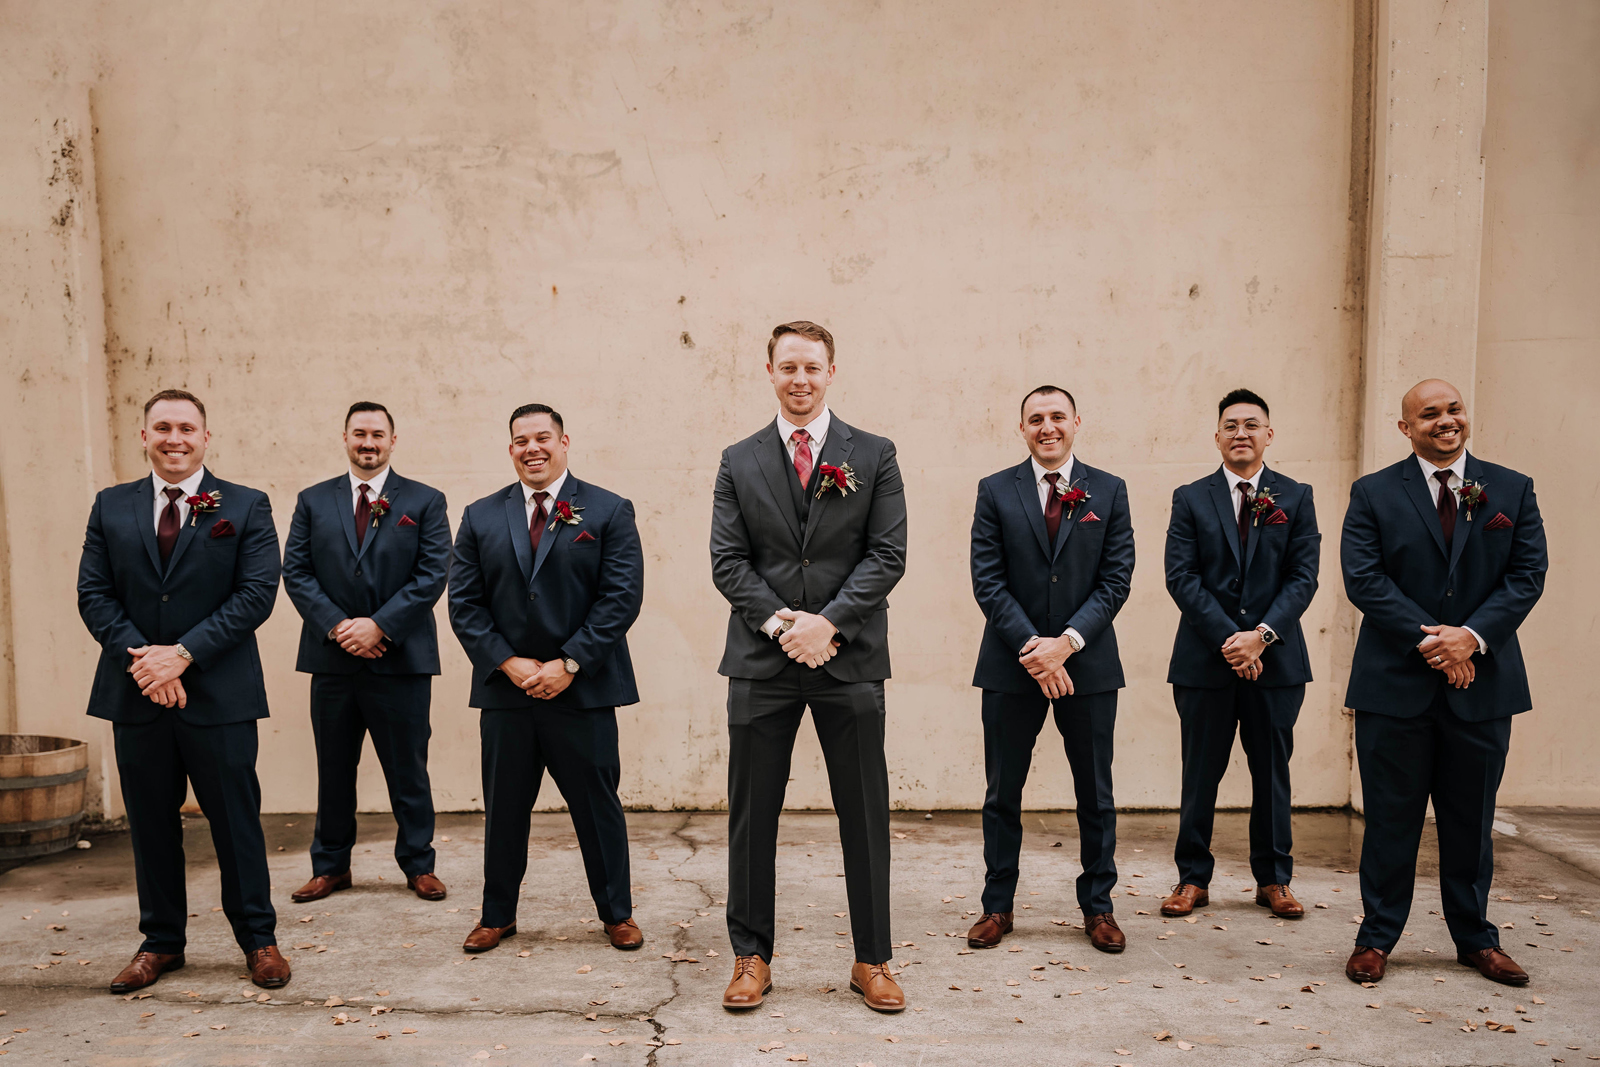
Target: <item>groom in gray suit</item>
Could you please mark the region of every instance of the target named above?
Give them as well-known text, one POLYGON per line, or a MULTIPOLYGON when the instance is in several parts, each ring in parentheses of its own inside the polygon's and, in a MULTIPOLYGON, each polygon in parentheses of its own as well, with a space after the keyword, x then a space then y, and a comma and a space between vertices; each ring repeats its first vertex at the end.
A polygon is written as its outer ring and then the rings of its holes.
POLYGON ((715 486, 711 544, 714 583, 732 607, 720 673, 728 677, 730 859, 727 922, 737 962, 722 1004, 729 1009, 753 1009, 771 989, 776 840, 796 731, 809 706, 826 762, 839 824, 856 958, 850 984, 875 1011, 900 1012, 906 999, 886 967, 890 958, 888 785, 884 749, 884 681, 889 675, 886 596, 905 572, 906 508, 893 442, 847 425, 828 410, 823 397, 835 374, 833 337, 821 326, 801 320, 777 326, 768 343, 768 372, 781 408, 774 422, 724 451, 715 486))

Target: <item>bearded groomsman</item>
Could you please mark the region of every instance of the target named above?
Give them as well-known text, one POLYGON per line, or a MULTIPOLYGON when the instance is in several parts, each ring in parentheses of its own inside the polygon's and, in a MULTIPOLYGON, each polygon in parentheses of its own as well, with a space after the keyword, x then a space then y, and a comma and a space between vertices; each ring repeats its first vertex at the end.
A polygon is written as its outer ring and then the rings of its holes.
POLYGON ((432 676, 440 673, 434 606, 446 587, 451 547, 445 497, 438 490, 403 477, 389 467, 397 438, 390 413, 381 403, 357 402, 348 411, 343 438, 350 470, 300 493, 285 547, 283 574, 286 591, 303 619, 297 670, 312 675, 310 705, 318 768, 318 809, 311 853, 313 878, 290 896, 296 904, 314 901, 351 886, 350 856, 357 839, 356 776, 365 736, 370 733, 384 775, 397 828, 395 857, 410 890, 430 902, 445 899, 447 889, 434 873, 434 812, 427 766, 432 676))
POLYGON ((185 965, 187 904, 181 810, 190 784, 208 822, 219 866, 222 906, 255 984, 269 990, 289 982, 290 965, 277 948, 256 770, 258 720, 269 715, 255 633, 274 607, 280 570, 279 546, 267 496, 260 491, 217 479, 203 464, 209 436, 203 404, 191 393, 171 388, 156 393, 145 405, 141 440, 153 470, 149 476, 99 492, 90 513, 78 579, 79 613, 101 649, 87 714, 113 722, 115 755, 131 834, 143 945, 110 986, 113 994, 134 991, 185 965))
POLYGON ((1175 853, 1179 881, 1161 908, 1163 916, 1180 917, 1209 904, 1208 888, 1215 868, 1210 846, 1218 787, 1228 765, 1237 728, 1251 774, 1250 862, 1257 886, 1256 901, 1280 918, 1302 918, 1305 910, 1288 889, 1292 874, 1289 761, 1293 750, 1293 730, 1311 674, 1300 619, 1317 589, 1320 541, 1310 487, 1264 466, 1264 453, 1275 437, 1266 400, 1246 389, 1236 389, 1221 399, 1215 441, 1222 455, 1222 468, 1174 492, 1166 549, 1166 587, 1182 611, 1168 673, 1181 723, 1183 772, 1181 814, 1175 853))
POLYGON ((808 706, 823 750, 839 824, 856 961, 851 969, 851 987, 877 1012, 901 1012, 906 999, 890 973, 889 829, 884 684, 890 673, 886 597, 905 572, 906 518, 903 485, 892 442, 846 424, 829 411, 824 398, 835 373, 833 336, 819 324, 798 321, 776 326, 768 343, 767 371, 780 407, 775 421, 724 451, 715 485, 710 548, 714 582, 732 607, 719 673, 728 677, 730 850, 727 923, 737 963, 722 1003, 729 1009, 752 1009, 772 987, 776 839, 796 733, 808 706))
POLYGON ((642 607, 644 563, 632 502, 569 473, 569 442, 561 415, 544 404, 526 404, 511 413, 509 453, 519 481, 467 506, 458 530, 450 579, 449 609, 452 626, 473 664, 470 705, 481 710, 482 771, 486 817, 482 918, 464 941, 465 952, 485 952, 516 933, 516 910, 527 862, 530 815, 547 768, 571 812, 594 905, 614 948, 637 949, 644 939, 632 916, 627 829, 618 791, 620 776, 616 707, 639 702, 626 636, 642 607))
POLYGON ((1355 741, 1367 822, 1359 872, 1365 916, 1345 973, 1354 981, 1380 981, 1409 916, 1421 833, 1430 798, 1437 828, 1443 915, 1461 963, 1500 983, 1523 986, 1530 978, 1499 946, 1498 928, 1485 916, 1493 871, 1491 824, 1515 715, 1531 708, 1531 696, 1516 632, 1542 594, 1549 556, 1531 478, 1467 453, 1470 424, 1460 392, 1447 382, 1431 378, 1416 385, 1402 399, 1399 426, 1414 454, 1353 483, 1340 545, 1346 595, 1363 614, 1345 704, 1355 712, 1355 741))
POLYGON ((974 595, 987 620, 972 685, 981 688, 987 790, 982 816, 987 874, 982 900, 983 915, 967 934, 971 947, 995 947, 1012 928, 1022 835, 1021 800, 1036 740, 1052 704, 1073 776, 1082 868, 1076 887, 1086 935, 1097 950, 1123 952, 1125 939, 1113 916, 1110 894, 1117 880, 1114 858, 1116 817, 1112 778, 1113 737, 1118 691, 1125 683, 1112 622, 1128 595, 1134 563, 1134 539, 1124 481, 1075 459, 1072 447, 1081 422, 1070 392, 1045 384, 1023 397, 1019 429, 1031 458, 980 481, 971 536, 971 570, 974 595))

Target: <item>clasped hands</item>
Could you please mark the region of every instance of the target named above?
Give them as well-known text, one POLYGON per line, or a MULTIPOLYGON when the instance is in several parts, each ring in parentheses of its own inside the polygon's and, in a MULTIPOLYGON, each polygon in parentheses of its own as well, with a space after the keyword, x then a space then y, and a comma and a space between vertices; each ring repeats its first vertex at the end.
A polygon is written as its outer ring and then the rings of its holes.
POLYGON ((1233 633, 1221 647, 1221 653, 1236 675, 1246 680, 1255 680, 1260 677, 1262 666, 1260 658, 1267 645, 1265 638, 1261 632, 1255 629, 1233 633))
POLYGON ((175 645, 158 646, 145 645, 126 649, 132 660, 128 669, 141 690, 141 694, 164 707, 186 707, 186 693, 179 678, 191 662, 178 654, 175 645))
POLYGON ((833 658, 839 648, 838 629, 822 615, 780 608, 775 617, 793 624, 778 634, 777 639, 787 656, 807 667, 818 668, 833 658))
POLYGON ((1074 652, 1073 646, 1064 634, 1055 638, 1031 637, 1022 649, 1019 662, 1037 682, 1046 696, 1052 699, 1073 695, 1074 689, 1073 682, 1065 670, 1064 663, 1074 652))
POLYGON ((1431 668, 1444 672, 1450 685, 1463 690, 1475 679, 1475 667, 1471 657, 1479 648, 1477 639, 1465 628, 1446 625, 1423 625, 1419 628, 1428 635, 1416 647, 1431 668))
POLYGON ((388 636, 371 618, 346 618, 331 631, 331 636, 344 651, 360 658, 373 659, 381 657, 386 650, 384 644, 388 636))
POLYGON ((561 659, 542 661, 527 657, 512 656, 500 664, 500 670, 532 698, 548 700, 560 694, 570 685, 574 675, 567 672, 565 665, 561 659))

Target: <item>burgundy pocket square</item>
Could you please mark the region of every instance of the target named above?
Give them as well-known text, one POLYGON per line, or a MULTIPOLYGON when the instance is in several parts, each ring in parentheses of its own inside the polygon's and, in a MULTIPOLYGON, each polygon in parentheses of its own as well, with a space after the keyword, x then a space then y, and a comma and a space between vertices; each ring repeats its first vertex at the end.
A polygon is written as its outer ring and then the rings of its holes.
POLYGON ((585 530, 579 532, 577 536, 573 539, 573 543, 578 543, 595 542, 597 539, 591 534, 585 530))
POLYGON ((1514 524, 1502 513, 1496 513, 1496 515, 1488 521, 1485 528, 1488 530, 1496 530, 1512 528, 1514 524))
POLYGON ((1286 524, 1289 520, 1286 514, 1281 508, 1274 511, 1265 521, 1266 525, 1286 524))
POLYGON ((236 536, 236 531, 230 521, 225 519, 219 519, 211 529, 209 536, 212 538, 236 536))
POLYGON ((407 515, 402 515, 397 524, 398 527, 414 527, 418 524, 407 515))
POLYGON ((1099 522, 1102 521, 1096 514, 1091 511, 1078 521, 1081 523, 1099 522))

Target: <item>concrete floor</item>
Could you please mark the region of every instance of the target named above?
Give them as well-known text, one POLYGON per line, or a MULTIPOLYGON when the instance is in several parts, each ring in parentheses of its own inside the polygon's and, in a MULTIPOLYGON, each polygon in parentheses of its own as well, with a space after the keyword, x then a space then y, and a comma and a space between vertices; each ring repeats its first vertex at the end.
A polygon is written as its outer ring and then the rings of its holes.
POLYGON ((536 815, 519 935, 483 957, 460 952, 480 892, 481 815, 441 816, 438 869, 453 895, 434 905, 407 894, 391 859, 392 821, 364 816, 353 889, 312 905, 291 905, 287 895, 307 878, 311 816, 267 817, 281 943, 294 964, 293 982, 268 1000, 249 982, 218 905, 215 867, 204 820, 191 820, 191 938, 187 966, 132 999, 109 995, 105 986, 138 945, 130 850, 125 834, 0 874, 0 1054, 6 1062, 119 1065, 326 1064, 869 1064, 1276 1065, 1294 1062, 1427 1065, 1580 1063, 1600 1059, 1600 925, 1600 814, 1504 812, 1491 917, 1505 926, 1504 945, 1535 977, 1524 991, 1493 985, 1456 963, 1441 919, 1429 833, 1410 930, 1382 986, 1364 990, 1342 976, 1360 906, 1355 873, 1362 822, 1343 813, 1298 813, 1296 891, 1306 904, 1324 903, 1300 923, 1280 923, 1251 902, 1243 813, 1220 816, 1214 904, 1195 923, 1162 920, 1156 908, 1172 878, 1173 812, 1121 816, 1119 916, 1130 945, 1120 957, 1096 953, 1072 924, 1077 842, 1070 814, 1029 813, 1016 933, 996 950, 968 952, 961 937, 979 906, 982 836, 975 814, 895 814, 896 958, 912 1009, 897 1017, 872 1014, 848 988, 848 930, 835 822, 830 813, 786 815, 779 858, 779 955, 774 961, 775 992, 757 1012, 735 1016, 719 1006, 731 959, 719 905, 726 892, 726 817, 721 814, 631 814, 636 913, 648 940, 635 954, 609 949, 595 921, 567 816, 536 815))

